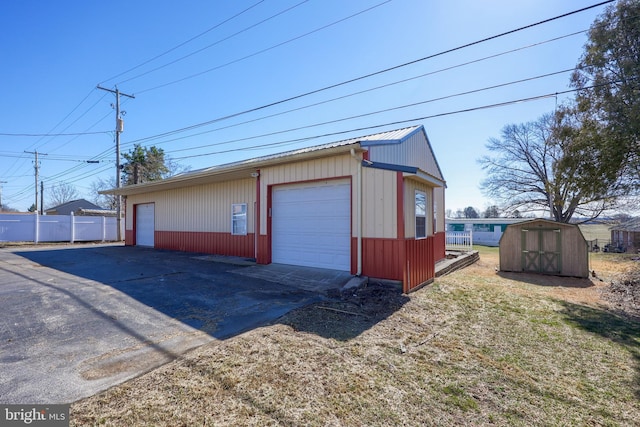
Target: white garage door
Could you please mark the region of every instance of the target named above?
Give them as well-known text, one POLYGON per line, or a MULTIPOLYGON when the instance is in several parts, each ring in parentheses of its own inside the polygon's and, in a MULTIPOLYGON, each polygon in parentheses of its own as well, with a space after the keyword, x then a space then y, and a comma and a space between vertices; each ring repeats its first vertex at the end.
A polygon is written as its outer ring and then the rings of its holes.
POLYGON ((154 203, 149 203, 145 204, 140 204, 136 205, 136 246, 143 246, 154 247, 154 240, 155 222, 154 207, 154 203))
POLYGON ((290 185, 274 188, 272 203, 272 262, 277 263, 350 271, 351 203, 351 191, 349 181, 339 180, 290 185))

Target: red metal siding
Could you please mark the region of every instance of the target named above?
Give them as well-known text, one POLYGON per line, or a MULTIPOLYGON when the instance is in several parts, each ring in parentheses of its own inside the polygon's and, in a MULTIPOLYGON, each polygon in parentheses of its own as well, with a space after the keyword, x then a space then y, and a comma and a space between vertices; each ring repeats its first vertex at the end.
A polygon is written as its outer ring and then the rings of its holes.
POLYGON ((258 249, 257 260, 256 260, 258 264, 270 264, 271 262, 270 241, 269 237, 265 235, 258 235, 258 249))
MULTIPOLYGON (((372 238, 362 238, 363 249, 362 274, 371 277, 394 280, 403 280, 403 275, 402 267, 404 258, 404 246, 402 240, 394 239, 372 238)), ((351 245, 353 248, 357 242, 351 245)))
POLYGON ((446 232, 439 232, 434 235, 434 258, 436 262, 441 260, 446 257, 446 232))
POLYGON ((160 249, 205 253, 253 258, 254 254, 254 234, 250 233, 243 236, 229 234, 231 233, 209 232, 190 232, 168 231, 156 231, 154 235, 155 241, 155 248, 160 249))
POLYGON ((410 239, 405 240, 405 249, 406 253, 404 279, 403 282, 403 291, 406 293, 416 289, 424 284, 430 283, 434 279, 435 275, 434 244, 434 237, 427 237, 429 238, 416 240, 410 239))
POLYGON ((135 235, 134 230, 125 230, 125 245, 130 246, 131 246, 135 245, 135 241, 134 237, 135 235))
MULTIPOLYGON (((435 274, 434 246, 436 242, 434 236, 419 240, 405 239, 363 238, 363 269, 362 274, 371 277, 402 281, 404 293, 414 290, 422 285, 433 281, 435 274)), ((356 251, 357 239, 352 237, 352 251, 356 251)), ((355 261, 351 261, 353 267, 355 261)))

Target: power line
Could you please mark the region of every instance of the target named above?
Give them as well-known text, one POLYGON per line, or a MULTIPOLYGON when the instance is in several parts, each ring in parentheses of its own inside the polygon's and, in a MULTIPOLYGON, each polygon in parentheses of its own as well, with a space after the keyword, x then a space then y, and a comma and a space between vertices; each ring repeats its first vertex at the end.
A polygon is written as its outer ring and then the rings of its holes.
MULTIPOLYGON (((270 104, 266 106, 258 107, 257 109, 265 108, 272 105, 276 105, 280 103, 285 102, 288 100, 295 99, 305 95, 306 94, 302 94, 293 98, 290 98, 286 100, 280 101, 276 103, 270 104)), ((568 14, 560 15, 562 18, 562 16, 566 16, 572 13, 576 13, 593 7, 600 6, 600 5, 608 3, 609 2, 604 2, 593 6, 575 11, 568 14)), ((337 85, 347 84, 346 83, 358 80, 359 79, 353 79, 346 82, 343 82, 337 85)), ((316 93, 322 90, 321 88, 321 90, 317 90, 312 92, 307 93, 307 94, 316 93)), ((338 86, 334 85, 323 89, 326 89, 324 90, 334 87, 338 86)), ((366 76, 362 76, 362 78, 366 78, 367 76, 374 75, 374 74, 374 73, 371 74, 366 76)), ((536 24, 530 24, 532 25, 525 27, 521 27, 523 28, 527 28, 536 24)), ((254 109, 250 110, 246 112, 255 111, 255 109, 254 109)), ((557 17, 555 18, 551 18, 550 20, 555 19, 559 18, 557 17)), ((549 20, 544 20, 546 21, 540 21, 543 22, 548 22, 549 20)), ((221 119, 217 119, 212 122, 214 122, 219 120, 221 119)), ((509 33, 516 31, 517 30, 513 30, 509 33)), ((491 38, 494 38, 498 36, 495 36, 491 38)), ((396 67, 391 68, 394 69, 398 67, 396 67)), ((378 74, 381 72, 377 72, 376 74, 378 74)), ((239 116, 239 113, 235 114, 239 116)), ((231 116, 232 117, 236 115, 231 116)), ((505 34, 507 33, 502 33, 505 34)))
POLYGON ((19 137, 48 137, 71 136, 83 136, 88 135, 107 134, 113 131, 99 131, 95 132, 70 133, 59 133, 55 134, 51 133, 0 133, 0 136, 19 137))
POLYGON ((264 2, 264 0, 261 0, 256 3, 228 18, 202 32, 175 46, 143 62, 137 65, 111 77, 102 81, 100 84, 104 84, 109 81, 117 78, 141 67, 172 52, 185 45, 199 38, 230 21, 240 16, 264 2))
MULTIPOLYGON (((586 30, 579 31, 513 49, 454 65, 396 81, 355 92, 295 108, 249 120, 218 128, 160 142, 155 144, 161 144, 193 137, 217 131, 223 130, 266 119, 287 114, 320 105, 354 96, 418 79, 473 64, 483 61, 537 46, 559 40, 579 34, 583 34, 586 30)), ((146 137, 131 141, 124 145, 132 145, 139 142, 152 140, 160 138, 210 124, 210 122, 204 122, 207 124, 196 125, 169 133, 163 133, 158 136, 146 137)), ((557 72, 559 73, 570 71, 573 69, 557 72)), ((547 75, 530 78, 533 79, 546 76, 547 75)))
MULTIPOLYGON (((224 38, 220 39, 215 42, 197 50, 181 57, 150 70, 127 79, 118 83, 119 85, 133 80, 159 70, 190 57, 210 48, 241 34, 266 22, 294 9, 303 4, 308 2, 310 0, 304 0, 300 2, 254 24, 224 38)), ((145 92, 143 91, 139 93, 145 92)))
MULTIPOLYGON (((246 147, 225 150, 201 154, 173 158, 176 160, 240 151, 286 145, 293 143, 326 137, 381 128, 384 127, 395 126, 435 118, 477 111, 501 107, 544 99, 554 98, 559 95, 590 89, 611 84, 619 83, 619 81, 613 81, 602 84, 556 92, 498 103, 490 104, 436 114, 395 121, 377 125, 335 132, 327 133, 310 137, 306 137, 295 139, 246 147)), ((269 134, 259 135, 226 142, 238 142, 272 135, 292 131, 287 130, 269 134)), ((303 128, 293 129, 296 130, 303 128)))
MULTIPOLYGON (((285 130, 260 135, 247 138, 252 139, 263 137, 270 136, 326 125, 370 116, 387 112, 403 109, 434 102, 472 94, 495 89, 531 81, 561 74, 573 71, 573 68, 563 70, 509 82, 457 93, 430 99, 375 111, 346 117, 314 124, 302 126, 285 130)), ((180 149, 169 151, 172 153, 184 151, 188 151, 220 145, 223 145, 234 142, 239 142, 246 139, 235 140, 210 144, 194 147, 180 149)), ((205 132, 199 134, 214 132, 220 129, 215 129, 205 132)))
POLYGON ((137 93, 143 93, 158 89, 188 80, 231 65, 245 60, 285 45, 315 33, 321 31, 367 12, 390 2, 392 0, 385 0, 385 1, 346 17, 320 27, 308 32, 285 41, 242 57, 217 66, 188 76, 156 86, 139 91, 137 93))
POLYGON ((305 97, 339 87, 398 69, 466 48, 534 27, 597 7, 613 2, 615 0, 606 0, 606 1, 559 15, 495 35, 439 52, 414 60, 380 70, 334 84, 310 91, 277 101, 210 120, 159 134, 137 140, 141 141, 158 137, 165 136, 189 130, 246 114, 258 111, 305 97))

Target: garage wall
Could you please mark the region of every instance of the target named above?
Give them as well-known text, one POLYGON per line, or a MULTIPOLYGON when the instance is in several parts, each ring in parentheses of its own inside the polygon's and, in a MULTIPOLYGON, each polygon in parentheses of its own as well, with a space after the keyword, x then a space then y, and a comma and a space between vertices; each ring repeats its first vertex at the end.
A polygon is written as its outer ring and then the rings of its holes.
POLYGON ((397 194, 397 172, 370 168, 363 168, 363 237, 372 238, 397 238, 397 210, 396 206, 397 194))
MULTIPOLYGON (((254 208, 255 194, 255 181, 252 177, 243 180, 215 183, 127 197, 127 207, 132 208, 135 204, 151 202, 155 202, 155 222, 157 231, 212 232, 231 233, 231 205, 235 203, 247 203, 248 214, 247 223, 247 233, 254 233, 255 212, 254 208)), ((127 209, 126 216, 126 229, 133 229, 133 216, 132 209, 127 209)))
MULTIPOLYGON (((348 154, 333 156, 320 159, 304 161, 289 164, 285 164, 267 168, 261 171, 260 181, 261 179, 260 202, 261 209, 260 218, 260 235, 264 237, 267 233, 267 190, 270 185, 300 182, 340 177, 354 177, 352 180, 352 200, 355 200, 355 175, 357 172, 358 163, 348 154)), ((352 230, 355 226, 356 225, 352 225, 352 230)))

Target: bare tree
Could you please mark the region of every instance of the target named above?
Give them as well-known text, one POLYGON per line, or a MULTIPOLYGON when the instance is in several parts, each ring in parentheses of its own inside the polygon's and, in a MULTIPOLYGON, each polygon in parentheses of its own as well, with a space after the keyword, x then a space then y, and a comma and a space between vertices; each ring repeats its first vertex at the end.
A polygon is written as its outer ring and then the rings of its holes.
POLYGON ((98 178, 97 180, 91 183, 91 191, 92 197, 91 201, 97 205, 105 209, 115 210, 117 206, 117 196, 113 195, 107 195, 99 194, 99 190, 100 191, 116 188, 116 182, 115 178, 98 178))
POLYGON ((76 188, 70 184, 66 183, 59 183, 50 188, 48 196, 49 207, 57 206, 79 198, 79 194, 76 188))
POLYGON ((508 125, 503 128, 501 138, 491 138, 486 146, 494 155, 481 157, 480 162, 488 177, 480 184, 484 194, 503 203, 504 210, 509 213, 520 212, 549 211, 554 221, 569 222, 573 216, 577 215, 592 219, 597 217, 604 211, 614 208, 618 199, 624 195, 605 170, 598 167, 598 162, 589 152, 589 139, 595 135, 584 122, 572 122, 570 111, 565 114, 545 115, 536 121, 517 125, 508 125))

